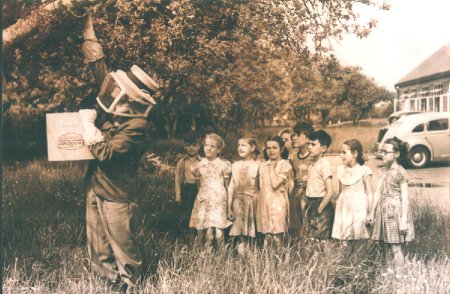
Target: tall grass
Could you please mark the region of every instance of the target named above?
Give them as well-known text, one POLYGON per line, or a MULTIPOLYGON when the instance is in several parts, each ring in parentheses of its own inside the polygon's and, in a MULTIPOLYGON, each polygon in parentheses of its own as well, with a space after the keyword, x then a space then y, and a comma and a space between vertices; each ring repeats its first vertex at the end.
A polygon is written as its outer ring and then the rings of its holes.
MULTIPOLYGON (((287 242, 279 248, 263 248, 255 244, 244 257, 236 256, 231 243, 224 249, 206 249, 178 237, 176 208, 173 203, 172 175, 168 172, 147 174, 143 168, 140 173, 140 188, 143 192, 141 204, 142 210, 139 239, 147 258, 148 270, 141 290, 146 293, 405 293, 447 293, 450 286, 450 217, 427 206, 414 207, 417 240, 407 247, 410 260, 401 272, 393 273, 391 263, 386 262, 385 251, 381 245, 369 241, 359 242, 346 246, 334 241, 302 240, 298 242, 287 242)), ((39 161, 3 166, 3 293, 110 293, 114 291, 106 281, 90 274, 85 245, 85 202, 82 179, 86 168, 86 163, 52 163, 39 161)))

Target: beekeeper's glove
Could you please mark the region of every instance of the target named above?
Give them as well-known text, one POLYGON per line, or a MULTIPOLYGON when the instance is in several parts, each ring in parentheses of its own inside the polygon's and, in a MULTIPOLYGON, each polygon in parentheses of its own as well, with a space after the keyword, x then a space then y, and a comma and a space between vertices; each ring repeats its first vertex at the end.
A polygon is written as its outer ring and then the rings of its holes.
POLYGON ((93 109, 81 109, 79 112, 82 125, 84 130, 82 136, 84 141, 87 146, 92 145, 105 140, 100 130, 96 127, 94 123, 97 115, 96 111, 93 109))

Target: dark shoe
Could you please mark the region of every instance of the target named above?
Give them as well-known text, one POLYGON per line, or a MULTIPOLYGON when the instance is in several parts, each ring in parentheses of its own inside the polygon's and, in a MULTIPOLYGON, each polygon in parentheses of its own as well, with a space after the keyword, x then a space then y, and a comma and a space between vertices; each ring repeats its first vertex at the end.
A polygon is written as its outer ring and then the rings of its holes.
POLYGON ((110 281, 110 289, 115 293, 128 293, 128 285, 122 281, 116 282, 110 281))

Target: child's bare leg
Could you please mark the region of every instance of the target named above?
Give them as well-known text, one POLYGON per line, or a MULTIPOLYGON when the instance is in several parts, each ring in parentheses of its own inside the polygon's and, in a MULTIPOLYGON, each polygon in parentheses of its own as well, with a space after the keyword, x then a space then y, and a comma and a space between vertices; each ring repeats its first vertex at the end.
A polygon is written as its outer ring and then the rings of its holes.
POLYGON ((270 244, 270 234, 266 233, 265 235, 264 233, 264 241, 263 246, 266 247, 270 244))
POLYGON ((204 233, 203 235, 203 230, 197 230, 197 236, 196 240, 195 240, 197 244, 202 245, 203 243, 203 239, 204 233))
POLYGON ((240 256, 244 255, 245 252, 246 242, 244 238, 245 237, 241 237, 240 236, 239 241, 237 248, 237 251, 240 256))
POLYGON ((395 244, 391 245, 392 252, 394 256, 394 265, 396 268, 400 268, 404 266, 405 261, 404 259, 404 255, 402 251, 402 248, 400 244, 395 244))
POLYGON ((210 246, 212 244, 213 238, 213 228, 207 228, 206 231, 205 245, 210 246))
POLYGON ((273 234, 272 237, 273 237, 274 245, 278 247, 279 246, 281 245, 282 234, 273 234))
POLYGON ((266 246, 268 245, 271 246, 278 246, 279 244, 279 240, 281 240, 279 236, 280 236, 280 234, 276 234, 268 233, 266 234, 265 235, 264 245, 266 246))
POLYGON ((215 238, 219 247, 222 248, 224 247, 224 238, 223 229, 217 228, 215 228, 215 238))

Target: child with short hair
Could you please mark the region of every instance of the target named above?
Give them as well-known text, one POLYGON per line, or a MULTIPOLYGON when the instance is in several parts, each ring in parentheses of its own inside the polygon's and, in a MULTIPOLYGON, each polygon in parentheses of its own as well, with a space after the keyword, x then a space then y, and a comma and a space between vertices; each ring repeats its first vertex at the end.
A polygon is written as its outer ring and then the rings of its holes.
POLYGON ((296 237, 300 235, 300 229, 302 228, 303 220, 303 216, 305 205, 305 195, 308 176, 308 169, 313 163, 313 159, 310 155, 308 149, 308 137, 310 133, 314 132, 313 126, 307 122, 299 122, 294 126, 292 136, 292 144, 293 148, 289 155, 289 160, 293 168, 294 176, 293 190, 289 196, 289 207, 290 209, 289 214, 290 218, 289 223, 290 236, 296 237))
POLYGON ((232 174, 228 191, 228 218, 233 221, 230 231, 230 236, 239 237, 238 250, 238 254, 243 255, 248 239, 256 237, 256 205, 259 192, 259 188, 257 178, 260 163, 256 159, 259 153, 258 145, 255 136, 243 135, 238 141, 237 149, 241 159, 232 164, 232 174))
POLYGON ((183 138, 185 155, 177 163, 175 171, 175 201, 179 206, 179 223, 181 232, 182 232, 186 238, 189 234, 189 220, 192 213, 196 196, 197 196, 198 190, 195 178, 191 171, 191 166, 200 161, 199 153, 200 145, 198 133, 190 132, 183 138))
POLYGON ((288 188, 289 181, 292 176, 292 167, 287 159, 288 153, 284 146, 284 142, 280 136, 274 136, 267 139, 265 143, 264 156, 266 161, 261 163, 259 171, 259 180, 260 192, 257 205, 257 230, 265 236, 264 244, 275 242, 276 245, 280 245, 282 234, 288 230, 288 215, 289 211, 288 188))
POLYGON ((341 158, 344 164, 338 167, 337 174, 339 181, 339 197, 336 204, 335 215, 332 233, 333 238, 344 241, 349 240, 369 239, 369 234, 366 228, 366 220, 370 210, 372 199, 372 171, 368 166, 364 165, 363 150, 362 144, 357 139, 352 139, 344 142, 341 148, 341 158))
POLYGON ((372 235, 372 239, 382 241, 386 244, 388 244, 394 255, 394 266, 399 267, 404 266, 404 257, 403 248, 405 243, 413 240, 415 236, 414 231, 414 226, 409 205, 408 184, 408 176, 404 168, 399 164, 398 160, 403 155, 407 155, 408 145, 396 137, 385 141, 382 148, 384 167, 381 171, 382 175, 374 196, 369 222, 374 222, 372 235))
POLYGON ((282 130, 276 134, 281 137, 283 139, 285 147, 283 147, 287 150, 288 154, 290 153, 293 147, 292 142, 291 135, 292 137, 292 129, 288 128, 286 128, 282 130))
POLYGON ((191 217, 191 223, 196 224, 197 231, 202 231, 206 230, 206 243, 209 245, 215 239, 221 248, 224 244, 224 239, 223 230, 232 224, 227 218, 227 189, 231 172, 231 163, 220 158, 219 155, 225 146, 225 143, 219 135, 213 133, 206 135, 203 143, 205 158, 191 166, 191 170, 195 177, 199 185, 199 189, 194 206, 198 207, 197 213, 193 213, 191 217))
POLYGON ((305 206, 305 224, 308 234, 314 238, 331 238, 331 233, 334 213, 332 204, 330 202, 333 193, 332 186, 332 171, 329 163, 324 155, 331 144, 331 137, 325 130, 319 130, 308 135, 309 142, 308 150, 314 161, 308 171, 308 180, 306 189, 305 206))

